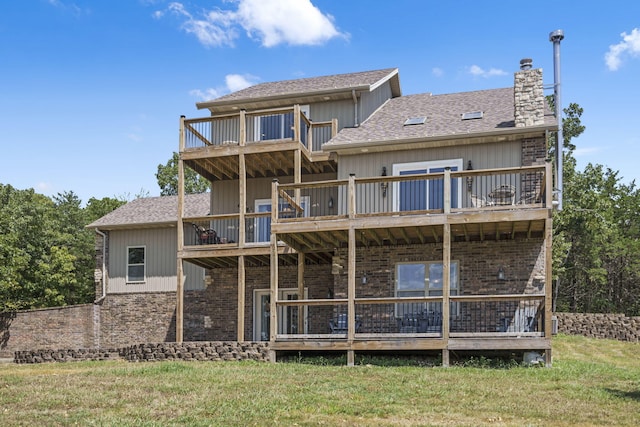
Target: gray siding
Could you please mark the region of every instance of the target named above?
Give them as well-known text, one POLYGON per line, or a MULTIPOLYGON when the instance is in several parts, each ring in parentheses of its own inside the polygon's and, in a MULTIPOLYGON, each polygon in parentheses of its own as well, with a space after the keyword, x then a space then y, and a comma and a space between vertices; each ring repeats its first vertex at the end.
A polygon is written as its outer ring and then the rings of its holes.
MULTIPOLYGON (((212 196, 212 214, 234 213, 238 213, 239 195, 239 185, 237 180, 231 181, 217 181, 213 183, 212 196)), ((272 178, 258 178, 248 180, 246 193, 247 207, 253 212, 255 205, 255 200, 264 199, 269 199, 271 195, 272 178)), ((335 176, 331 174, 321 174, 317 175, 306 175, 302 176, 303 182, 322 181, 335 179, 335 176)), ((293 182, 293 177, 280 177, 279 182, 283 184, 293 182)))
POLYGON ((337 118, 338 122, 338 130, 339 130, 345 127, 353 127, 354 123, 354 105, 352 100, 343 100, 343 101, 319 103, 310 105, 310 115, 311 120, 316 122, 327 121, 337 118))
POLYGON ((380 153, 362 154, 343 156, 339 157, 339 164, 338 179, 347 179, 352 172, 358 177, 381 176, 383 166, 387 167, 387 175, 392 174, 394 164, 401 163, 454 159, 462 158, 465 169, 469 159, 471 160, 474 169, 482 169, 521 166, 522 161, 521 142, 517 142, 469 145, 384 152, 380 153))
MULTIPOLYGON (((163 229, 151 229, 113 231, 109 232, 109 258, 107 292, 112 293, 155 292, 175 291, 177 287, 177 242, 176 229, 172 227, 163 229), (145 246, 145 283, 126 283, 127 253, 127 248, 133 246, 145 246)), ((185 290, 191 290, 204 289, 204 276, 203 269, 185 262, 185 290)))
POLYGON ((359 122, 362 123, 382 105, 392 97, 392 93, 390 84, 388 81, 370 93, 362 93, 359 103, 359 122))

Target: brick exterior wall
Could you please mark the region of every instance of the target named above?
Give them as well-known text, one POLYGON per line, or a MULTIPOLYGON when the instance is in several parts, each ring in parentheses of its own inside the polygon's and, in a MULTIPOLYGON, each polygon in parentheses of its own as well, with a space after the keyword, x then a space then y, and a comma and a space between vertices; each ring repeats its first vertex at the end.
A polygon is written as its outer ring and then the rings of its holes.
POLYGON ((0 314, 0 357, 13 357, 14 352, 20 350, 70 348, 93 348, 97 343, 94 328, 94 304, 85 304, 74 306, 22 311, 15 313, 0 314))
MULTIPOLYGON (((451 259, 459 264, 460 295, 538 293, 544 291, 544 239, 528 239, 526 240, 515 240, 472 242, 454 242, 451 246, 451 259), (504 269, 507 281, 497 281, 497 272, 500 267, 504 269)), ((356 250, 356 274, 358 281, 364 272, 367 276, 367 285, 357 285, 357 297, 393 296, 395 283, 395 264, 403 262, 442 261, 442 244, 427 245, 385 246, 356 250)), ((345 268, 341 275, 336 275, 335 298, 347 298, 347 274, 345 268)), ((346 264, 347 254, 344 249, 338 253, 346 264)))
POLYGON ((100 346, 104 348, 114 348, 146 342, 156 342, 175 341, 175 320, 176 292, 156 293, 146 293, 118 294, 110 294, 100 303, 100 346))
MULTIPOLYGON (((210 271, 211 283, 206 290, 185 292, 185 319, 184 328, 185 340, 198 341, 228 341, 237 339, 237 309, 238 297, 237 282, 238 272, 237 268, 219 268, 210 271)), ((248 341, 253 340, 253 324, 254 290, 269 289, 270 268, 265 266, 248 268, 245 277, 246 286, 245 297, 245 319, 244 338, 248 341)), ((310 298, 326 298, 328 291, 333 288, 333 278, 330 265, 307 265, 305 269, 305 286, 308 290, 310 298)), ((329 315, 331 311, 329 307, 310 307, 309 312, 309 332, 322 329, 323 334, 327 332, 329 315)), ((279 266, 279 288, 297 288, 297 266, 279 266)))

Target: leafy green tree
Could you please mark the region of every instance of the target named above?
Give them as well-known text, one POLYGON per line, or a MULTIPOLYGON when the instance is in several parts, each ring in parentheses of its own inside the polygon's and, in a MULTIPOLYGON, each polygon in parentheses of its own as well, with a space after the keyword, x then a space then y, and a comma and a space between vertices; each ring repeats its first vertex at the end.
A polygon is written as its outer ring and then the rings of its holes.
MULTIPOLYGON (((175 152, 165 165, 158 165, 156 176, 158 184, 161 190, 161 195, 178 195, 178 170, 179 154, 175 152)), ((209 188, 209 182, 189 167, 185 167, 185 194, 193 194, 206 192, 209 188)))
POLYGON ((93 222, 116 209, 126 203, 126 201, 114 198, 105 197, 101 199, 92 198, 89 199, 85 208, 85 220, 89 223, 93 222))
POLYGON ((583 110, 576 104, 571 104, 564 110, 565 116, 563 122, 565 157, 563 165, 564 173, 563 210, 554 216, 554 274, 556 278, 555 301, 558 310, 577 312, 623 312, 629 315, 640 315, 640 304, 637 297, 640 287, 640 192, 633 182, 623 185, 617 171, 601 165, 587 165, 583 171, 578 171, 573 153, 576 148, 572 140, 586 130, 580 121, 583 110))
POLYGON ((94 295, 93 271, 95 266, 94 253, 94 236, 92 230, 86 230, 84 226, 114 209, 124 202, 113 199, 92 199, 86 208, 82 208, 80 199, 72 192, 59 193, 51 199, 30 190, 18 190, 9 185, 0 185, 0 312, 31 308, 38 308, 91 302, 94 295))

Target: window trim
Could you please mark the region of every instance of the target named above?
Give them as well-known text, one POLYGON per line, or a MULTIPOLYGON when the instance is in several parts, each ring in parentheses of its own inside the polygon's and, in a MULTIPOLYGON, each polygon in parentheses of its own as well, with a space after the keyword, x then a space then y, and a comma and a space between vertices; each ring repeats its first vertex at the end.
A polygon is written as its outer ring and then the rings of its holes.
POLYGON ((127 246, 126 255, 126 284, 139 284, 146 283, 146 279, 147 267, 146 269, 147 254, 146 245, 133 245, 127 246), (143 248, 143 263, 130 263, 129 259, 130 249, 138 249, 143 248), (135 266, 139 266, 142 265, 143 269, 142 280, 130 280, 130 267, 135 266))
MULTIPOLYGON (((400 282, 399 280, 398 267, 401 265, 423 265, 425 274, 422 289, 416 289, 400 290, 400 292, 423 292, 423 296, 438 296, 429 294, 429 290, 437 291, 439 289, 430 287, 430 276, 429 278, 430 265, 437 264, 443 265, 443 261, 409 261, 405 262, 397 262, 395 265, 395 276, 394 295, 397 299, 401 297, 398 295, 400 282)), ((450 282, 450 296, 455 296, 460 295, 460 262, 457 260, 450 260, 450 272, 453 272, 455 267, 457 281, 454 283, 450 282)), ((451 310, 451 314, 459 314, 460 306, 455 303, 454 309, 451 310)), ((397 303, 395 309, 395 317, 400 317, 397 303)), ((424 303, 426 307, 430 303, 424 303)), ((439 288, 440 292, 442 293, 442 288, 439 288)))

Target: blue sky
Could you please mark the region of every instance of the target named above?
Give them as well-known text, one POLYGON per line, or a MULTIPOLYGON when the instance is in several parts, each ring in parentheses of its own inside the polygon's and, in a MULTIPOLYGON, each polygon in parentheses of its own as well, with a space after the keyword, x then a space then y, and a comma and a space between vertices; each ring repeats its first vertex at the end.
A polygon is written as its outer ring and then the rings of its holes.
POLYGON ((588 163, 599 163, 619 172, 623 182, 640 181, 638 116, 640 92, 640 1, 581 2, 540 0, 536 2, 396 0, 392 1, 354 0, 186 0, 179 2, 159 0, 20 0, 0 4, 0 183, 49 195, 73 190, 85 202, 92 197, 132 197, 142 192, 154 196, 160 194, 155 175, 158 164, 164 164, 178 148, 179 115, 193 118, 207 115, 195 108, 195 102, 220 96, 254 83, 394 67, 399 67, 403 94, 430 92, 437 94, 511 86, 521 58, 532 57, 535 67, 543 67, 545 84, 553 84, 553 46, 548 39, 550 31, 563 28, 566 37, 561 44, 563 105, 574 101, 584 108, 585 134, 574 141, 580 170, 588 163))

